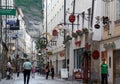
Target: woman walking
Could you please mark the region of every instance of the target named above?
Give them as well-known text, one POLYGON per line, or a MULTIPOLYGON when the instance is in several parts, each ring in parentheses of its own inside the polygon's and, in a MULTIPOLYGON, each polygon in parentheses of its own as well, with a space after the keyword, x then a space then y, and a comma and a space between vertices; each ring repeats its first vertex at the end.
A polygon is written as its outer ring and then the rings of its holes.
POLYGON ((32 78, 35 78, 36 67, 33 65, 32 70, 32 78))
POLYGON ((49 62, 48 62, 45 69, 46 75, 46 79, 48 79, 49 73, 50 72, 49 67, 49 62))

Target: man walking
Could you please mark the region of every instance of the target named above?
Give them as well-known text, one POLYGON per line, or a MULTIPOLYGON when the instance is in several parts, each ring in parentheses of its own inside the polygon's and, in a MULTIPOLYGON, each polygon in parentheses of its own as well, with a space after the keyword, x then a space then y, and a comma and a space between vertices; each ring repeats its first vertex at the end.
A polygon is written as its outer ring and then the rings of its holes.
POLYGON ((24 74, 24 84, 28 84, 29 84, 30 74, 30 73, 32 66, 31 62, 30 62, 28 58, 23 64, 24 74), (26 79, 27 79, 27 83, 26 83, 26 79))

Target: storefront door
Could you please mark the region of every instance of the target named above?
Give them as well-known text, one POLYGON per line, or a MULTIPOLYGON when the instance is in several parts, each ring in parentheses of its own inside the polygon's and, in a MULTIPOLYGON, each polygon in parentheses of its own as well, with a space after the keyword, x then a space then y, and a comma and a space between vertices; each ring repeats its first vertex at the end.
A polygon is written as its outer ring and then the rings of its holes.
POLYGON ((114 60, 113 69, 114 67, 113 72, 114 84, 119 84, 120 82, 120 50, 115 50, 113 53, 113 62, 114 60))

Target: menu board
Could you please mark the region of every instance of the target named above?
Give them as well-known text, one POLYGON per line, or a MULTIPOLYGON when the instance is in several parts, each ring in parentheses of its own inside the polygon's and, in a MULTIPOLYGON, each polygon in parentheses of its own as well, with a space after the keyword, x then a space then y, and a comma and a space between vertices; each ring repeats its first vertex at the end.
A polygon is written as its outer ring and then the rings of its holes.
POLYGON ((62 68, 61 71, 61 78, 68 78, 68 72, 67 68, 62 68))

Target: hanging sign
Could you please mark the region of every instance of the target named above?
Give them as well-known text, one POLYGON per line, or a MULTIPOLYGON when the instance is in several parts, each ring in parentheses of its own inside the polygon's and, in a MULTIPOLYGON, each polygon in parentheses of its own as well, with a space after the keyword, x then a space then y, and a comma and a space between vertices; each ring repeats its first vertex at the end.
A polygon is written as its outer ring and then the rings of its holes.
POLYGON ((71 14, 69 17, 69 20, 72 24, 75 20, 76 19, 74 14, 71 14))
POLYGON ((95 24, 94 26, 97 30, 98 28, 99 30, 100 26, 99 24, 95 24))
POLYGON ((53 37, 54 36, 57 36, 58 34, 57 30, 54 29, 52 32, 53 37))

